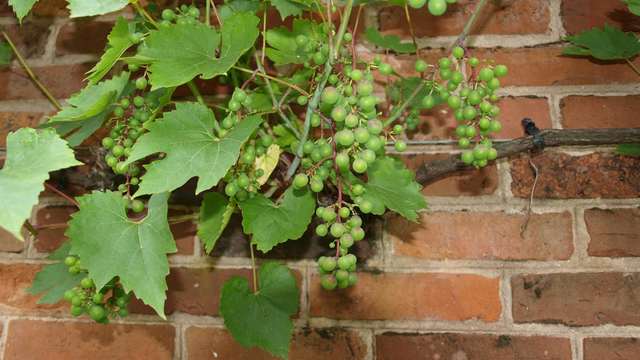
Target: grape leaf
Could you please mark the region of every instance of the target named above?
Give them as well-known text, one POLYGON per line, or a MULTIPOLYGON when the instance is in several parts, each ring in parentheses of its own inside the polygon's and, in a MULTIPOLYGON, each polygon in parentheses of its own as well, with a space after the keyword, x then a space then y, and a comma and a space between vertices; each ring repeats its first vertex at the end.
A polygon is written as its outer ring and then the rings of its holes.
POLYGON ((640 53, 640 43, 634 33, 626 33, 614 27, 605 24, 603 29, 596 28, 588 30, 576 35, 567 37, 567 40, 573 45, 566 47, 563 51, 563 55, 578 56, 591 56, 600 60, 623 60, 632 58, 640 53))
POLYGON ((12 55, 12 50, 8 43, 1 41, 0 42, 0 66, 5 66, 10 64, 11 63, 12 55))
POLYGON ((237 13, 247 12, 255 14, 259 10, 260 6, 260 0, 225 0, 225 4, 221 5, 218 10, 220 16, 222 20, 225 20, 237 13))
POLYGON ((127 207, 127 199, 117 192, 94 192, 77 199, 80 205, 78 212, 72 215, 66 235, 71 239, 71 254, 78 255, 89 272, 89 277, 96 283, 96 288, 101 289, 112 279, 118 276, 126 292, 133 291, 137 297, 150 306, 163 318, 167 286, 165 279, 169 272, 169 264, 166 254, 177 251, 168 223, 167 216, 169 193, 158 194, 151 197, 148 204, 148 214, 144 219, 136 220, 128 218, 126 211, 127 207))
POLYGON ((266 49, 266 56, 270 59, 277 65, 294 64, 301 64, 309 59, 310 54, 304 51, 304 46, 298 46, 295 39, 299 35, 303 35, 307 37, 309 41, 316 41, 320 40, 320 28, 316 22, 297 18, 293 22, 293 26, 291 31, 284 27, 273 28, 267 31, 266 38, 266 42, 270 47, 266 49))
POLYGON ((112 68, 119 59, 124 53, 128 49, 133 45, 129 35, 133 33, 135 25, 134 23, 129 24, 127 20, 122 17, 118 17, 115 24, 108 37, 108 48, 104 53, 97 64, 88 72, 88 79, 90 84, 94 84, 101 80, 112 68))
POLYGON ((217 241, 228 224, 231 217, 235 209, 235 203, 230 201, 223 195, 219 193, 214 192, 205 194, 201 205, 199 219, 197 236, 203 241, 207 254, 210 254, 213 250, 217 241))
POLYGON ((268 262, 260 267, 258 277, 259 291, 252 293, 247 279, 239 277, 233 277, 225 283, 222 289, 219 309, 226 327, 238 343, 247 348, 256 346, 284 359, 288 358, 289 346, 293 331, 293 325, 290 318, 299 310, 299 292, 295 278, 288 268, 275 262, 268 262))
POLYGON ((215 29, 201 23, 187 24, 177 24, 154 31, 147 37, 136 58, 149 64, 150 80, 153 89, 183 85, 199 75, 204 79, 209 79, 226 73, 248 49, 252 47, 259 34, 258 28, 259 18, 249 13, 238 13, 226 19, 220 33, 215 29), (179 45, 180 51, 174 48, 179 45), (219 50, 219 57, 215 54, 219 50))
POLYGON ((393 35, 382 35, 377 29, 373 27, 366 28, 365 35, 366 39, 371 43, 382 48, 391 50, 395 52, 400 54, 405 53, 412 53, 416 52, 416 46, 412 43, 402 43, 400 37, 393 35))
POLYGON ((369 168, 368 173, 368 182, 363 184, 365 188, 365 192, 362 196, 362 200, 369 200, 373 206, 372 213, 376 215, 380 215, 384 214, 386 208, 395 212, 412 221, 417 221, 417 211, 424 209, 426 206, 425 198, 421 192, 422 186, 415 182, 413 172, 407 169, 402 162, 391 157, 378 158, 369 168))
POLYGON ((299 239, 308 228, 315 210, 315 198, 309 190, 295 190, 291 187, 285 192, 283 200, 279 204, 275 204, 269 199, 259 194, 245 201, 239 203, 243 216, 242 225, 245 233, 253 235, 252 242, 256 244, 257 249, 265 253, 269 251, 276 245, 292 240, 299 239))
POLYGON ((62 139, 52 129, 37 130, 29 128, 23 128, 9 134, 7 138, 7 154, 4 166, 0 171, 0 199, 2 199, 2 206, 0 206, 0 227, 5 229, 18 239, 23 239, 20 229, 31 214, 32 209, 38 202, 38 196, 44 189, 43 183, 48 180, 50 172, 82 164, 75 159, 74 154, 66 142, 62 139))
POLYGON ((268 180, 278 164, 282 151, 279 145, 275 144, 271 144, 268 148, 264 154, 256 158, 254 166, 255 170, 259 170, 259 169, 263 171, 263 175, 255 181, 260 185, 264 185, 268 180))
POLYGON ((627 1, 623 1, 627 4, 629 11, 635 15, 640 16, 640 0, 625 0, 627 1))
POLYGON ((69 273, 68 268, 63 261, 68 256, 71 244, 66 242, 46 258, 50 260, 57 260, 56 263, 45 265, 36 275, 32 283, 31 287, 27 289, 27 292, 33 295, 44 293, 37 303, 40 304, 54 304, 63 299, 64 292, 73 288, 86 276, 82 273, 74 274, 69 273))
POLYGON ((219 181, 236 162, 242 146, 263 121, 259 116, 249 116, 243 119, 222 138, 217 138, 213 130, 215 119, 213 112, 204 105, 197 103, 181 103, 176 103, 176 110, 164 114, 163 118, 148 127, 149 132, 140 137, 134 146, 127 162, 129 164, 155 153, 165 152, 167 156, 146 166, 146 173, 135 196, 171 191, 181 186, 193 177, 199 177, 196 193, 200 193, 216 185, 219 181))
POLYGON ((23 19, 29 12, 38 0, 8 0, 9 5, 11 5, 20 23, 21 23, 23 19))
POLYGON ((90 1, 84 0, 67 0, 68 2, 67 8, 70 10, 70 18, 101 15, 117 11, 128 5, 129 0, 94 0, 90 1))
POLYGON ((283 20, 290 16, 298 16, 302 14, 303 10, 308 7, 301 1, 283 0, 271 0, 272 5, 276 8, 280 15, 282 20, 283 20))
POLYGON ((617 146, 616 152, 621 155, 623 155, 635 157, 640 157, 640 144, 621 144, 617 146))

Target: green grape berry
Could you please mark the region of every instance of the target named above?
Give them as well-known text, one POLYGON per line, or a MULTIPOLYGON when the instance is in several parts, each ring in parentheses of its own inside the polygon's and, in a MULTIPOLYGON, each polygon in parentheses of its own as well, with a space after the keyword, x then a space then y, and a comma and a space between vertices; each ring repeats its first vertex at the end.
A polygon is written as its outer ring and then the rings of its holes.
POLYGON ((428 9, 431 14, 435 16, 440 16, 444 14, 446 12, 447 8, 447 2, 444 0, 429 0, 428 5, 428 9))
POLYGON ((507 75, 508 73, 508 67, 504 65, 497 65, 494 70, 494 73, 496 77, 503 77, 507 75))
POLYGON ((427 70, 428 66, 428 64, 423 60, 420 59, 415 62, 415 68, 416 72, 424 72, 427 70))
POLYGON ((144 202, 141 201, 136 199, 131 202, 131 208, 133 212, 138 213, 144 211, 145 207, 145 206, 144 202))
POLYGON ((407 143, 401 140, 398 140, 394 145, 395 150, 399 152, 403 152, 406 151, 407 147, 407 143))
POLYGON ((135 87, 139 90, 144 90, 148 86, 148 82, 146 78, 142 77, 139 78, 135 80, 135 87))
POLYGON ((479 79, 485 82, 487 82, 494 78, 494 72, 491 68, 485 67, 480 72, 478 78, 479 76, 479 79))
POLYGON ((361 227, 357 226, 359 227, 353 227, 350 232, 351 236, 353 237, 354 241, 359 241, 365 238, 365 232, 361 227))
POLYGON ((364 192, 364 186, 360 184, 356 184, 354 185, 353 185, 351 190, 354 195, 357 196, 362 195, 364 192))
POLYGON ((299 95, 296 100, 299 105, 303 106, 307 104, 308 102, 308 97, 303 95, 299 95))
POLYGON ((393 70, 394 71, 391 65, 387 63, 381 63, 379 66, 379 72, 383 75, 389 75, 393 74, 393 70))
POLYGON ((77 263, 78 259, 74 256, 67 256, 64 260, 64 264, 69 267, 73 266, 77 263))
POLYGON ((465 52, 463 48, 459 46, 457 46, 453 48, 452 53, 453 56, 458 59, 462 59, 464 56, 465 52))
POLYGON ((338 144, 344 147, 348 147, 352 145, 355 139, 354 134, 351 130, 345 129, 338 131, 335 136, 335 139, 338 144))
POLYGON ((327 225, 323 224, 320 224, 316 226, 315 231, 317 235, 323 237, 327 235, 328 233, 328 229, 327 225))
POLYGON ((81 306, 72 305, 70 309, 70 312, 72 316, 77 317, 83 314, 84 312, 84 308, 81 306))
POLYGON ((320 282, 322 287, 326 290, 334 290, 337 286, 337 282, 336 278, 332 275, 327 274, 322 276, 320 282))
POLYGON ((339 95, 337 89, 334 87, 326 87, 323 91, 321 97, 321 101, 326 104, 331 105, 335 104, 338 100, 339 99, 339 95))
POLYGON ((95 321, 99 321, 103 320, 106 316, 106 312, 104 307, 99 305, 92 305, 89 310, 89 316, 95 321))
POLYGON ((358 158, 354 160, 352 164, 353 170, 357 173, 361 174, 366 172, 368 167, 367 162, 364 160, 360 158, 358 158))
POLYGON ((469 65, 474 68, 478 66, 480 64, 480 60, 478 58, 474 57, 473 57, 469 59, 469 65))
POLYGON ((423 98, 421 103, 423 107, 427 109, 431 109, 435 106, 436 102, 436 98, 431 95, 428 95, 423 98))
POLYGON ((322 180, 314 176, 314 177, 311 178, 310 183, 310 187, 313 192, 317 193, 322 191, 324 187, 324 184, 322 180))
POLYGON ((338 238, 342 236, 345 232, 346 230, 345 226, 341 223, 337 223, 332 224, 330 228, 330 232, 333 237, 338 238))
POLYGON ((63 296, 64 300, 69 301, 71 301, 75 295, 75 291, 71 290, 68 290, 64 292, 63 296))
POLYGON ((461 154, 461 158, 462 162, 468 165, 470 165, 472 164, 474 160, 474 156, 472 151, 466 151, 461 154))
POLYGON ((87 278, 83 278, 80 282, 80 286, 85 289, 87 289, 92 288, 94 284, 91 278, 85 277, 87 278))
POLYGON ((309 182, 309 177, 305 174, 298 174, 294 177, 293 184, 296 189, 301 189, 307 186, 309 182))
POLYGON ((427 1, 428 0, 408 0, 407 3, 407 4, 413 8, 418 9, 424 7, 427 1))

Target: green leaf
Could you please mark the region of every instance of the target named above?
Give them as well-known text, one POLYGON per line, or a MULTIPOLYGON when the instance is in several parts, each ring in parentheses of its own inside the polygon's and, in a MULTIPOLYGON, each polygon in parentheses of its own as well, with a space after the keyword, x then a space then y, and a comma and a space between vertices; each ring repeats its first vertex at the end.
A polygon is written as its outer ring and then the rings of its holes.
POLYGON ((236 162, 242 146, 263 121, 259 116, 249 116, 243 119, 222 138, 217 138, 213 130, 215 119, 213 112, 204 105, 197 103, 176 103, 176 110, 164 114, 163 118, 151 124, 148 128, 149 132, 140 137, 134 146, 126 163, 130 164, 155 153, 165 153, 166 157, 147 166, 136 196, 173 191, 195 176, 199 177, 196 194, 216 186, 219 181, 236 162))
POLYGON ((270 47, 266 49, 266 54, 276 65, 295 64, 301 64, 308 60, 311 55, 304 51, 304 46, 298 46, 295 38, 299 35, 304 35, 311 41, 316 41, 320 40, 320 28, 318 24, 312 21, 296 18, 293 23, 292 32, 284 27, 273 28, 267 31, 266 38, 266 42, 270 47))
POLYGON ((288 268, 275 262, 268 262, 260 267, 258 278, 259 291, 253 293, 249 287, 249 283, 246 278, 235 277, 227 281, 223 287, 220 302, 220 312, 224 319, 224 324, 238 343, 247 348, 256 346, 284 359, 288 358, 289 346, 293 332, 293 324, 290 318, 299 310, 299 293, 294 276, 288 268))
POLYGON ((280 124, 273 127, 273 132, 277 135, 276 140, 276 144, 283 148, 287 148, 297 140, 295 134, 288 128, 280 124))
POLYGON ((253 46, 259 34, 258 28, 259 18, 249 13, 239 13, 228 18, 224 23, 221 34, 216 30, 201 23, 185 24, 177 24, 151 32, 140 49, 137 58, 149 64, 150 80, 153 89, 183 85, 199 75, 204 79, 210 79, 216 76, 224 74, 232 67, 245 52, 253 46), (219 57, 215 54, 219 50, 219 57), (180 50, 176 51, 178 45, 180 50))
POLYGON ((640 0, 625 0, 627 1, 623 1, 627 4, 629 11, 635 15, 640 16, 640 0))
POLYGON ((246 12, 254 14, 260 9, 260 0, 225 0, 225 4, 219 7, 219 14, 222 20, 225 20, 236 14, 246 12))
POLYGON ((21 23, 23 19, 29 12, 38 0, 8 0, 9 5, 11 5, 19 21, 21 23))
POLYGON ((264 154, 256 158, 254 166, 255 170, 263 170, 263 175, 256 180, 259 185, 263 185, 266 183, 277 166, 279 162, 282 151, 278 144, 271 144, 267 149, 264 154))
POLYGON ((414 92, 418 86, 422 86, 422 88, 409 104, 410 107, 418 109, 426 109, 422 104, 422 99, 430 93, 433 95, 436 101, 436 105, 441 103, 442 101, 441 97, 435 92, 431 90, 433 86, 432 83, 428 82, 423 85, 423 80, 418 77, 406 77, 389 84, 386 89, 386 93, 389 99, 394 103, 399 104, 405 102, 414 92))
POLYGON ((623 155, 635 157, 640 157, 640 144, 621 144, 617 147, 616 151, 618 154, 623 155))
POLYGON ((368 182, 363 184, 365 188, 365 192, 362 196, 362 200, 369 200, 373 206, 372 214, 379 215, 384 214, 386 208, 395 212, 412 221, 417 221, 418 216, 417 212, 425 208, 426 204, 425 198, 421 192, 422 186, 414 181, 414 173, 406 168, 402 162, 391 157, 383 157, 378 159, 369 167, 368 174, 368 182))
POLYGON ((290 16, 298 16, 302 14, 303 10, 307 8, 304 3, 300 1, 282 0, 271 0, 272 5, 277 9, 282 19, 283 20, 290 16))
POLYGON ((48 180, 50 172, 82 164, 75 159, 74 154, 66 142, 62 139, 52 129, 38 130, 27 128, 23 128, 7 135, 7 152, 5 164, 0 173, 0 199, 2 199, 2 206, 0 206, 0 227, 5 229, 18 239, 23 239, 20 229, 31 214, 33 208, 38 202, 38 196, 44 189, 43 183, 48 180))
POLYGON ((93 0, 89 1, 85 0, 68 0, 68 5, 67 7, 70 11, 70 18, 102 15, 120 10, 129 4, 129 0, 93 0))
POLYGON ((63 299, 64 292, 73 288, 86 276, 82 273, 76 274, 69 273, 68 268, 62 261, 68 256, 71 244, 66 241, 63 245, 46 258, 53 260, 59 260, 56 263, 45 265, 36 275, 32 283, 31 287, 27 289, 27 292, 33 295, 44 293, 37 303, 40 304, 54 304, 63 299))
POLYGON ((605 24, 603 29, 594 28, 583 32, 577 35, 567 37, 567 40, 573 45, 565 49, 563 55, 580 56, 591 56, 600 60, 623 60, 632 58, 640 53, 640 43, 634 33, 626 33, 614 27, 605 24))
POLYGON ((90 84, 94 84, 101 80, 112 68, 124 53, 128 49, 133 45, 129 35, 133 33, 135 24, 130 24, 127 20, 119 16, 112 30, 108 36, 108 49, 105 51, 100 60, 88 73, 89 74, 88 79, 90 84))
POLYGON ((11 48, 8 43, 1 41, 0 42, 0 66, 5 66, 10 64, 12 59, 13 53, 11 48))
POLYGON ((116 192, 95 192, 78 198, 79 211, 72 216, 66 234, 71 240, 72 247, 71 253, 79 257, 99 290, 117 275, 126 292, 133 291, 137 297, 150 306, 163 318, 167 286, 165 279, 169 272, 169 264, 166 254, 177 251, 168 223, 167 216, 169 193, 153 195, 148 202, 148 215, 142 220, 129 219, 126 212, 128 200, 116 192))
POLYGON ((366 28, 365 35, 366 39, 371 43, 382 48, 391 50, 399 54, 404 53, 412 53, 416 52, 416 46, 412 43, 402 43, 400 37, 393 35, 382 35, 377 29, 373 27, 366 28))
POLYGON ((210 254, 213 250, 217 241, 228 224, 231 217, 235 209, 235 203, 229 201, 227 197, 219 193, 214 192, 205 194, 201 206, 197 234, 199 239, 203 241, 207 254, 210 254))
POLYGON ((283 199, 280 204, 275 204, 269 199, 259 194, 245 201, 239 203, 243 215, 242 225, 245 233, 253 235, 252 242, 256 244, 257 249, 265 253, 277 245, 288 241, 299 239, 308 228, 315 210, 315 198, 309 190, 294 190, 291 186, 285 193, 283 199))

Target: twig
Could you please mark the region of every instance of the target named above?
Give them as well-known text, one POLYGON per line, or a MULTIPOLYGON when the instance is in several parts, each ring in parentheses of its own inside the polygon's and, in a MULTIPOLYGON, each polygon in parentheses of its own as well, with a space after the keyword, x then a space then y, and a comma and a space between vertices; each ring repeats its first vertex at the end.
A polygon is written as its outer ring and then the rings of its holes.
POLYGON ((38 236, 38 232, 36 228, 27 220, 24 224, 23 226, 26 228, 33 237, 37 237, 38 236))
MULTIPOLYGON (((310 94, 301 88, 296 85, 290 83, 262 72, 257 72, 256 74, 257 76, 272 80, 273 81, 284 85, 293 89, 306 96, 310 96, 310 94)), ((236 65, 235 64, 232 68, 246 73, 253 74, 254 70, 247 69, 236 65)))
POLYGON ((456 46, 461 46, 469 35, 478 18, 484 7, 487 4, 488 0, 480 0, 474 11, 469 19, 466 24, 462 32, 457 39, 451 46, 449 50, 453 49, 456 46))
POLYGON ((534 196, 539 176, 539 171, 537 167, 530 158, 529 163, 530 167, 534 170, 534 181, 532 186, 529 200, 527 209, 527 213, 524 222, 521 227, 521 231, 520 234, 521 238, 524 238, 524 233, 525 233, 529 223, 532 210, 533 200, 534 202, 534 196))
MULTIPOLYGON (((544 140, 544 147, 573 146, 614 145, 620 144, 640 143, 640 128, 609 128, 607 129, 550 129, 542 131, 536 136, 544 140)), ((450 158, 423 163, 416 171, 416 178, 418 182, 424 185, 463 170, 474 168, 462 162, 459 155, 452 155, 450 158)), ((528 136, 494 145, 498 153, 498 159, 505 158, 535 149, 539 147, 532 136, 528 136)))
POLYGON ((11 39, 6 32, 2 31, 2 35, 12 50, 16 57, 18 61, 21 65, 31 80, 39 89, 45 96, 49 101, 57 110, 61 110, 63 108, 60 104, 46 87, 41 83, 16 47, 11 39))
POLYGON ((132 4, 138 13, 139 13, 151 23, 154 27, 159 28, 158 24, 153 18, 138 2, 139 1, 133 1, 132 4))
POLYGON ((252 241, 250 240, 249 242, 251 259, 252 263, 252 273, 253 287, 254 293, 257 293, 259 289, 258 284, 257 273, 256 268, 256 264, 252 241))
POLYGON ((640 76, 640 69, 637 68, 630 59, 625 59, 628 64, 633 70, 636 74, 640 76))
POLYGON ((206 23, 209 27, 211 23, 210 19, 211 11, 211 1, 209 0, 205 0, 205 15, 206 23))
POLYGON ((80 207, 78 202, 70 196, 61 191, 52 185, 46 182, 45 181, 44 185, 46 188, 55 193, 74 205, 79 208, 80 207))
POLYGON ((404 4, 404 11, 406 20, 408 24, 412 41, 416 50, 416 55, 419 59, 420 57, 420 51, 415 34, 413 23, 410 14, 408 4, 404 4))
POLYGON ((218 23, 221 27, 223 24, 223 23, 218 13, 216 6, 214 2, 214 0, 210 0, 211 7, 218 23))
POLYGON ((201 93, 195 84, 193 80, 192 80, 188 82, 187 85, 190 90, 196 98, 199 103, 204 104, 205 104, 204 98, 203 97, 201 93))

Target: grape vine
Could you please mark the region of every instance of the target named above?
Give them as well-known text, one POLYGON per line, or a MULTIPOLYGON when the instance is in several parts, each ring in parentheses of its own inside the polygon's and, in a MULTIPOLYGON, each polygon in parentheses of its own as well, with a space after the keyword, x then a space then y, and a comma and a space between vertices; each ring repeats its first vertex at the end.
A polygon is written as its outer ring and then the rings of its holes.
MULTIPOLYGON (((0 196, 11 196, 30 210, 50 172, 77 165, 72 152, 94 134, 100 138, 105 163, 119 182, 114 188, 96 191, 73 200, 79 209, 68 223, 69 242, 50 257, 54 262, 37 275, 31 290, 46 302, 69 301, 72 316, 87 316, 102 324, 128 315, 127 304, 133 295, 149 305, 163 318, 169 268, 167 255, 176 251, 167 214, 170 193, 197 177, 196 194, 203 194, 200 212, 188 218, 199 218, 198 235, 207 253, 211 253, 233 213, 241 213, 243 231, 252 237, 249 247, 265 253, 284 242, 299 240, 310 226, 326 240, 327 252, 316 260, 321 286, 329 292, 357 285, 357 258, 352 249, 367 237, 362 215, 380 216, 391 210, 414 222, 427 205, 413 173, 394 155, 407 150, 406 136, 417 130, 421 113, 441 105, 454 114, 461 162, 481 169, 499 156, 490 139, 501 130, 498 90, 509 69, 489 59, 478 59, 458 41, 444 58, 431 65, 418 55, 412 76, 405 76, 382 56, 362 60, 356 49, 361 10, 368 2, 350 0, 321 2, 308 0, 250 1, 228 0, 218 8, 211 2, 161 9, 130 1, 136 16, 130 19, 118 18, 108 38, 108 48, 89 74, 89 85, 71 98, 43 129, 22 129, 8 136, 7 163, 0 173, 0 196), (203 96, 195 81, 220 83, 230 90, 215 98, 203 96), (291 26, 269 26, 266 14, 273 7, 283 19, 292 18, 291 26), (47 153, 58 161, 27 163, 23 160, 47 153), (176 89, 184 87, 192 92, 193 100, 176 97, 176 89), (15 180, 31 170, 29 188, 15 180)), ((244 346, 257 346, 286 359, 293 327, 290 317, 297 312, 299 293, 293 274, 283 265, 269 261, 257 269, 254 259, 252 285, 244 278, 232 278, 222 288, 220 311, 231 334, 244 346)), ((68 0, 72 18, 115 12, 129 5, 127 1, 109 0, 89 6, 68 0)), ((420 52, 414 38, 412 45, 367 28, 366 40, 387 52, 420 52)), ((388 5, 411 7, 440 17, 455 0, 387 1, 388 5)), ((0 209, 0 225, 18 235, 28 216, 25 207, 0 209)), ((10 1, 20 21, 27 13, 33 1, 10 1)), ((470 21, 474 21, 485 2, 481 1, 470 21)))

